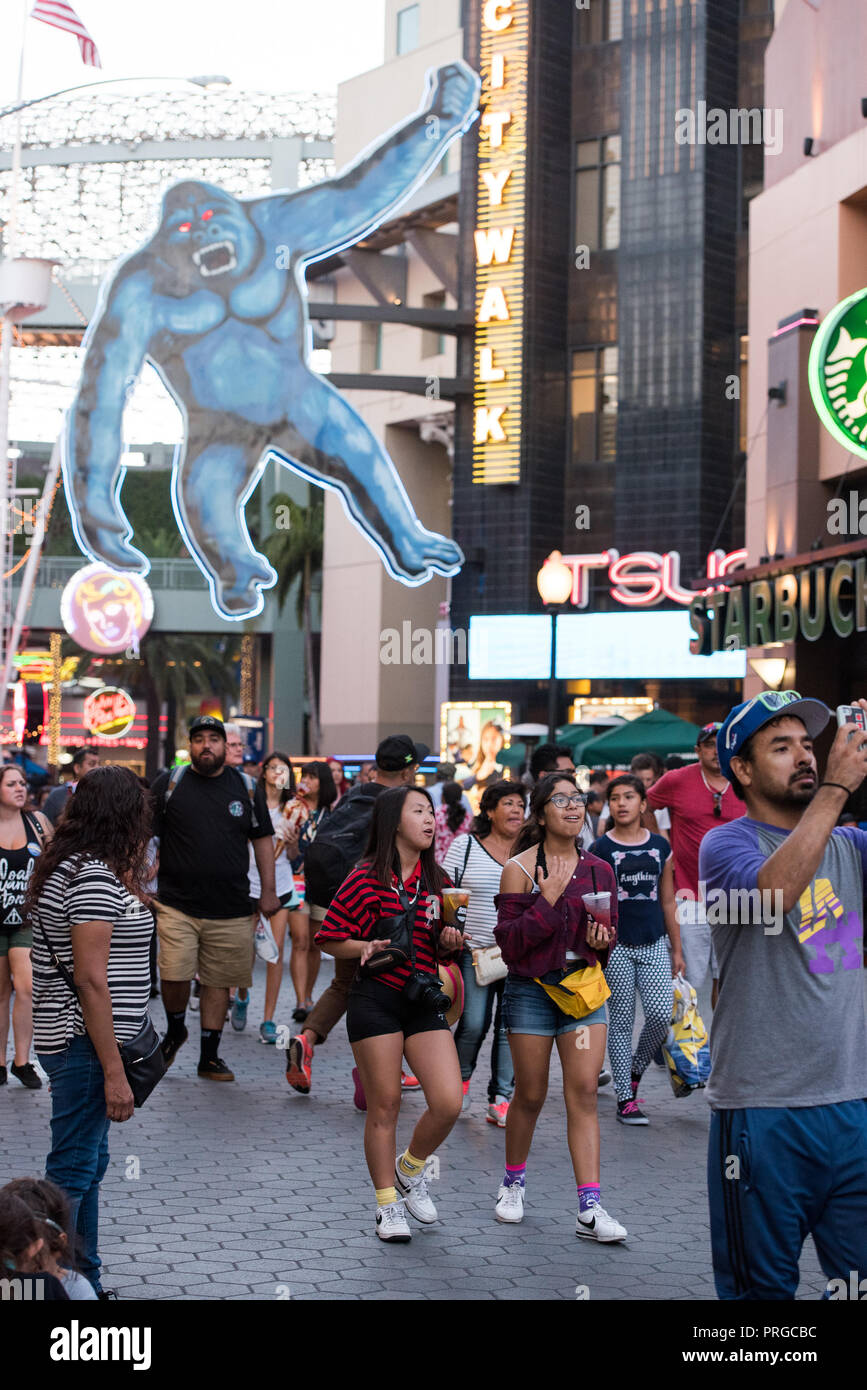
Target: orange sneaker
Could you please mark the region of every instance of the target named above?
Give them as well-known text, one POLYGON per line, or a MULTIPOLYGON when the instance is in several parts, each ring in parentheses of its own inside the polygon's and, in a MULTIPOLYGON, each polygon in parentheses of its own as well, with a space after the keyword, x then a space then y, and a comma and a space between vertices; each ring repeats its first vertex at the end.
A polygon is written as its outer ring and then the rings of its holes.
POLYGON ((495 1102, 489 1103, 487 1108, 486 1119, 488 1123, 494 1124, 500 1127, 505 1127, 506 1123, 506 1119, 509 1107, 509 1101, 501 1097, 497 1097, 495 1102))
POLYGON ((313 1049, 305 1036, 302 1034, 291 1038, 287 1051, 287 1063, 286 1078, 289 1085, 301 1094, 309 1094, 311 1086, 311 1072, 313 1056, 313 1049))
POLYGON ((401 1090, 414 1090, 420 1088, 420 1083, 415 1076, 402 1070, 401 1073, 401 1090))

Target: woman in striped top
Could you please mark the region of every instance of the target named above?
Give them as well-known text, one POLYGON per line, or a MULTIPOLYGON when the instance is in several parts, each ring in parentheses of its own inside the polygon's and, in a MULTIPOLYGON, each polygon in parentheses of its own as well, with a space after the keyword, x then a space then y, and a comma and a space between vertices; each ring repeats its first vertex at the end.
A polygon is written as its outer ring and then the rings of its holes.
POLYGON ((498 921, 494 898, 499 892, 502 872, 525 818, 524 789, 514 782, 501 780, 488 785, 483 791, 472 834, 457 837, 441 862, 455 884, 471 890, 466 919, 467 945, 460 960, 465 992, 464 1009, 455 1035, 464 1092, 463 1108, 468 1110, 470 1081, 496 1008, 486 1120, 503 1128, 514 1086, 510 1048, 501 1014, 505 978, 486 985, 478 985, 471 951, 495 946, 494 929, 498 921))
POLYGON ((149 950, 154 920, 143 893, 150 828, 150 810, 147 794, 131 771, 118 767, 98 767, 80 780, 49 846, 38 859, 30 879, 27 902, 33 925, 33 1011, 37 1056, 51 1083, 51 1149, 46 1164, 46 1177, 62 1188, 70 1199, 73 1224, 81 1245, 81 1270, 102 1297, 98 1248, 98 1188, 108 1165, 108 1134, 110 1121, 125 1121, 133 1114, 133 1096, 126 1079, 118 1046, 139 1034, 146 1018, 150 987, 149 950), (76 995, 51 961, 52 951, 75 978, 76 995))
POLYGON ((337 958, 358 958, 359 969, 349 995, 346 1025, 367 1100, 365 1154, 377 1197, 376 1231, 381 1240, 406 1242, 412 1237, 401 1206, 426 1225, 438 1217, 427 1190, 428 1160, 449 1133, 461 1110, 460 1072, 453 1038, 444 1016, 448 1002, 440 990, 436 963, 461 951, 464 939, 460 931, 442 924, 442 888, 450 882, 433 857, 434 805, 426 790, 403 785, 383 792, 376 798, 366 860, 346 878, 334 898, 314 942, 337 958), (401 1062, 404 1055, 420 1082, 428 1107, 415 1127, 408 1149, 395 1161, 395 1136, 401 1096, 401 1062))

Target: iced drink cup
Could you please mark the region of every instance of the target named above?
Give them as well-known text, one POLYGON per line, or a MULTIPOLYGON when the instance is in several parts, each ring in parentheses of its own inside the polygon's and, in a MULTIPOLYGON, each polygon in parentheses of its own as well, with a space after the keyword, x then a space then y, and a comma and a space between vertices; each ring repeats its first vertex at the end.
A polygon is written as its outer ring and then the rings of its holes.
POLYGON ((611 922, 611 891, 600 891, 598 892, 590 892, 582 894, 582 900, 590 916, 601 925, 610 928, 611 922))
POLYGON ((465 927, 467 907, 470 896, 470 890, 453 887, 445 887, 442 892, 444 925, 455 928, 463 933, 465 927))

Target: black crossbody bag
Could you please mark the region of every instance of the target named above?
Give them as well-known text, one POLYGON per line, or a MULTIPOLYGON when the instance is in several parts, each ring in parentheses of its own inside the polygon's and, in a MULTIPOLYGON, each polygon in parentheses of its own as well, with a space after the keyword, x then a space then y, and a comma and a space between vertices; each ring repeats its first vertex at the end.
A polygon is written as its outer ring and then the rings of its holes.
MULTIPOLYGON (((125 1074, 134 1098, 134 1107, 140 1108, 165 1074, 167 1065, 160 1046, 160 1038, 148 1013, 142 1028, 134 1038, 118 1046, 125 1074)), ((48 951, 50 961, 75 997, 81 1000, 72 975, 66 966, 59 958, 38 916, 36 923, 48 951)))

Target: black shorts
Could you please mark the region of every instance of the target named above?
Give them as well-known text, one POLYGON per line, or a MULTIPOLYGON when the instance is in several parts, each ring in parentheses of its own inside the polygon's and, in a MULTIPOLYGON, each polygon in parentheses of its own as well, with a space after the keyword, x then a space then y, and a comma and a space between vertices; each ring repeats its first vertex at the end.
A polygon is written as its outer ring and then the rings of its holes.
POLYGON ((450 1030, 445 1016, 406 1000, 404 993, 373 979, 364 979, 355 981, 349 993, 347 1011, 347 1028, 350 1044, 372 1037, 401 1032, 406 1038, 422 1032, 450 1030))

